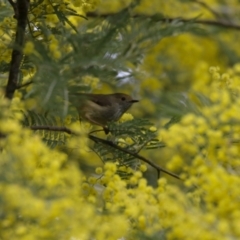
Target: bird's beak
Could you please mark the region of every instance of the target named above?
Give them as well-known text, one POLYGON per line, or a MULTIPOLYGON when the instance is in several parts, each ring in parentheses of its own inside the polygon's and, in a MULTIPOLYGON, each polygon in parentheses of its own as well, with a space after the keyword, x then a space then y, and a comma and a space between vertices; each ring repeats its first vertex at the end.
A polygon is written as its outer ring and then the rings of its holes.
POLYGON ((139 100, 131 100, 130 102, 132 103, 139 102, 139 100))

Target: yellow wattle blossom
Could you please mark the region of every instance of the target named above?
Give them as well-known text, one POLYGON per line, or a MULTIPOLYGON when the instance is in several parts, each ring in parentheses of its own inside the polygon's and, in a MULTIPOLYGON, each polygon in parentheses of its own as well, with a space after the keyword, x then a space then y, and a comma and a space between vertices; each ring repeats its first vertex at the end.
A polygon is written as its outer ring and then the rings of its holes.
POLYGON ((71 124, 72 122, 72 116, 71 115, 67 115, 64 120, 64 124, 67 126, 71 124))
POLYGON ((102 174, 103 173, 103 169, 101 167, 97 167, 95 170, 96 174, 102 174))
POLYGON ((128 113, 124 113, 120 119, 119 120, 120 123, 133 120, 133 118, 132 114, 128 113))
POLYGON ((145 172, 147 170, 147 166, 145 164, 141 164, 139 168, 139 169, 141 172, 145 172))
POLYGON ((58 25, 59 21, 59 20, 56 14, 49 14, 47 15, 46 16, 46 23, 50 25, 51 27, 55 27, 57 23, 58 25))
POLYGON ((43 13, 43 9, 42 11, 41 7, 35 7, 37 8, 33 9, 32 14, 33 14, 38 17, 39 16, 43 13))
POLYGON ((94 184, 98 181, 97 180, 95 177, 89 177, 88 182, 93 185, 94 184))
POLYGON ((213 66, 209 68, 209 72, 212 74, 217 73, 221 70, 220 69, 217 65, 217 67, 213 66))
POLYGON ((158 131, 156 130, 158 129, 154 126, 152 126, 148 129, 152 132, 158 131))
MULTIPOLYGON (((220 68, 226 60, 219 58, 219 48, 214 39, 208 39, 187 33, 162 40, 147 53, 143 64, 139 68, 144 74, 139 78, 143 87, 140 91, 150 93, 154 100, 162 93, 158 90, 175 90, 176 84, 189 82, 189 92, 184 92, 192 107, 177 123, 158 131, 159 138, 164 141, 165 147, 150 152, 151 160, 180 174, 182 181, 175 180, 167 176, 168 181, 161 176, 156 187, 151 187, 141 173, 147 170, 147 166, 143 164, 131 167, 120 161, 116 164, 108 162, 103 168, 97 168, 93 176, 81 170, 79 165, 84 161, 88 163, 92 161, 92 146, 83 123, 73 122, 67 116, 65 120, 71 129, 77 132, 78 136, 69 136, 65 148, 48 149, 38 134, 22 127, 20 122, 21 114, 13 112, 27 106, 34 107, 36 102, 22 103, 23 93, 17 92, 10 106, 3 98, 0 102, 0 181, 1 207, 4 213, 1 220, 1 239, 8 239, 93 239, 104 240, 119 239, 156 238, 160 236, 165 239, 240 239, 239 171, 240 167, 240 117, 239 113, 240 105, 239 95, 240 91, 239 62, 222 74, 220 68), (214 64, 219 67, 209 67, 209 62, 214 64), (121 171, 127 174, 121 175, 121 171)), ((209 20, 215 15, 206 8, 202 8, 197 0, 189 4, 183 1, 173 1, 145 0, 133 11, 146 14, 163 13, 167 16, 174 17, 185 11, 188 18, 196 17, 200 13, 209 20)), ((95 0, 77 1, 45 0, 28 16, 30 21, 39 16, 47 19, 44 23, 56 29, 62 24, 51 5, 62 11, 68 6, 75 10, 82 8, 78 13, 92 11, 99 2, 95 0), (45 8, 50 14, 41 16, 45 8)), ((73 49, 63 45, 61 36, 50 35, 48 45, 50 57, 57 60, 63 56, 67 48, 69 55, 73 49)), ((107 11, 111 13, 129 5, 130 0, 116 1, 105 0, 99 11, 107 11), (110 8, 105 7, 108 3, 110 8)), ((154 116, 159 103, 153 100, 149 97, 141 102, 144 114, 154 116)), ((88 75, 81 80, 88 86, 95 88, 99 86, 100 80, 88 75)), ((123 147, 130 146, 136 140, 127 135, 118 140, 123 147)), ((230 43, 230 39, 238 39, 238 33, 233 35, 226 31, 222 35, 224 43, 230 43)), ((6 36, 6 31, 0 30, 2 38, 0 46, 8 46, 11 35, 6 36)), ((10 62, 10 51, 6 50, 1 55, 2 62, 10 62)), ((210 8, 218 10, 219 5, 216 0, 211 0, 206 3, 210 8)), ((7 26, 12 29, 14 21, 10 17, 1 27, 3 30, 7 26)), ((238 0, 232 0, 230 10, 238 11, 238 0)), ((34 46, 26 47, 26 54, 34 53, 34 46)), ((83 20, 78 17, 74 17, 76 26, 83 20)), ((156 131, 154 126, 141 133, 156 131)), ((131 114, 122 118, 132 120, 131 114)), ((172 27, 182 27, 177 24, 173 22, 172 27)), ((104 86, 105 90, 111 90, 110 86, 104 86)), ((240 50, 236 48, 234 53, 239 54, 240 50)), ((41 35, 38 40, 44 39, 45 35, 41 35)), ((129 63, 130 68, 136 68, 133 64, 129 63)), ((232 50, 231 44, 226 47, 232 50)), ((133 30, 128 26, 128 31, 133 30)))
POLYGON ((118 141, 118 145, 121 147, 125 147, 126 146, 126 142, 123 138, 119 138, 118 141))
POLYGON ((181 169, 182 165, 183 165, 184 161, 179 155, 176 155, 172 157, 171 162, 170 160, 167 164, 167 168, 172 171, 174 171, 180 169, 181 169))
POLYGON ((93 89, 95 89, 99 86, 100 82, 99 78, 94 77, 90 75, 85 75, 82 79, 82 83, 87 86, 89 86, 93 89))
POLYGON ((27 54, 28 55, 34 52, 34 46, 33 42, 28 41, 25 45, 23 52, 24 50, 24 54, 27 54))
POLYGON ((128 145, 130 145, 134 143, 133 139, 131 137, 127 137, 125 140, 128 145))

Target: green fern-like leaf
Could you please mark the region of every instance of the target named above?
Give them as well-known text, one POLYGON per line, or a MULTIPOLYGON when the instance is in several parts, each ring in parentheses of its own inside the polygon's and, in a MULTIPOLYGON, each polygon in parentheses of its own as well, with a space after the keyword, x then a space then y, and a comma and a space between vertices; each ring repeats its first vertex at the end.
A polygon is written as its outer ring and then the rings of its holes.
MULTIPOLYGON (((60 121, 61 120, 54 118, 56 117, 50 115, 46 116, 47 115, 38 114, 32 111, 26 111, 28 112, 23 112, 24 116, 24 118, 22 122, 25 127, 42 126, 56 126, 64 124, 60 121)), ((40 135, 42 139, 49 147, 53 148, 57 146, 64 145, 66 141, 66 137, 64 132, 58 131, 40 130, 36 130, 36 132, 40 135)))
POLYGON ((107 139, 111 142, 116 146, 121 148, 115 148, 111 145, 106 144, 99 142, 95 143, 92 149, 101 159, 105 163, 109 161, 113 162, 117 162, 119 174, 123 177, 129 176, 129 173, 121 170, 122 166, 129 167, 135 170, 140 166, 141 162, 136 157, 129 153, 129 152, 134 153, 138 154, 142 149, 151 149, 158 148, 166 146, 156 138, 156 134, 150 130, 151 122, 145 119, 136 119, 119 124, 113 122, 108 124, 110 131, 111 135, 107 139), (125 141, 123 140, 130 137, 131 141, 125 141), (121 149, 127 150, 128 152, 123 151, 121 149))

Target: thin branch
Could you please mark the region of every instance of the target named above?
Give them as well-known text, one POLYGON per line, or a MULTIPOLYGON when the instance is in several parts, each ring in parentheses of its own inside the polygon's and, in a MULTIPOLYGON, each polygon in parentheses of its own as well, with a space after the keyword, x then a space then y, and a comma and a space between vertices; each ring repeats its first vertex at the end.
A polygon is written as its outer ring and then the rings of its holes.
POLYGON ((213 9, 206 3, 202 1, 196 0, 192 0, 192 2, 194 2, 200 5, 206 9, 214 15, 217 19, 221 19, 221 17, 219 13, 213 9))
POLYGON ((30 128, 33 130, 43 130, 56 131, 65 132, 69 134, 73 134, 76 135, 78 134, 74 132, 68 128, 64 127, 50 126, 44 125, 46 126, 42 125, 44 126, 31 126, 30 128))
MULTIPOLYGON (((91 140, 97 143, 101 143, 109 146, 118 150, 126 153, 130 155, 147 163, 158 171, 158 177, 160 172, 163 172, 175 178, 179 179, 181 178, 177 175, 159 166, 150 160, 136 153, 130 151, 126 149, 122 148, 110 141, 99 138, 89 134, 88 137, 91 140)), ((31 129, 34 130, 41 130, 58 131, 67 132, 65 133, 71 134, 78 135, 77 133, 73 131, 68 128, 64 127, 48 126, 31 126, 31 129)))
POLYGON ((34 36, 30 23, 29 19, 27 17, 27 23, 29 31, 31 34, 32 38, 34 38, 34 36))
POLYGON ((18 19, 18 11, 17 4, 11 0, 8 0, 8 1, 11 5, 13 7, 14 13, 14 18, 18 19))
POLYGON ((18 89, 25 87, 33 83, 32 79, 31 81, 25 83, 21 85, 18 85, 17 88, 18 89))
POLYGON ((15 14, 16 19, 17 17, 17 23, 16 36, 14 44, 14 48, 12 52, 11 62, 10 65, 9 76, 7 85, 5 95, 8 99, 12 99, 15 91, 17 89, 18 83, 19 74, 19 70, 23 56, 22 50, 24 43, 25 30, 27 23, 27 17, 29 5, 29 0, 18 0, 15 4, 12 0, 8 0, 13 7, 15 14))
MULTIPOLYGON (((194 23, 206 25, 210 25, 220 27, 233 29, 238 30, 240 30, 240 25, 227 22, 228 21, 220 20, 216 21, 218 20, 198 19, 193 19, 175 18, 160 18, 155 21, 164 22, 174 22, 177 20, 181 22, 191 23, 194 24, 194 23)), ((100 14, 93 12, 92 13, 88 13, 87 16, 89 18, 93 17, 94 18, 98 17, 102 18, 106 18, 112 15, 114 15, 114 13, 110 13, 100 14)), ((132 19, 133 18, 143 17, 150 18, 155 16, 145 15, 141 15, 135 14, 137 15, 132 15, 132 19)))
MULTIPOLYGON (((197 23, 207 25, 211 25, 219 27, 229 28, 231 29, 240 30, 240 25, 235 24, 223 21, 224 20, 219 21, 211 20, 195 20, 194 23, 197 23)), ((190 21, 189 20, 181 19, 181 21, 186 22, 190 21)))
POLYGON ((151 166, 155 168, 158 172, 163 172, 175 178, 179 179, 181 178, 177 175, 159 166, 153 162, 146 158, 136 153, 134 153, 126 149, 122 148, 110 141, 99 138, 92 135, 88 135, 89 139, 93 140, 95 142, 99 142, 112 147, 118 150, 126 153, 147 163, 151 166))

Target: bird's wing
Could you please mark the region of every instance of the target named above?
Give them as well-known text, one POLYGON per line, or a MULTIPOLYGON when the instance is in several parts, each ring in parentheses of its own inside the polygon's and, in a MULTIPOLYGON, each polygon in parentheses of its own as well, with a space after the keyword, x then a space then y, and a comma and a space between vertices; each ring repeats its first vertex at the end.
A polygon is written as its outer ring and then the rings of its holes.
POLYGON ((112 105, 110 100, 109 99, 109 98, 104 95, 100 94, 97 94, 93 96, 92 95, 89 97, 89 101, 90 100, 95 103, 99 105, 100 106, 105 106, 103 107, 110 106, 112 105))
POLYGON ((70 93, 69 96, 70 101, 74 104, 78 106, 79 105, 79 101, 82 102, 84 102, 84 100, 88 100, 91 101, 96 104, 100 106, 111 106, 112 104, 110 100, 109 99, 108 95, 100 94, 94 94, 94 95, 86 93, 70 93))

